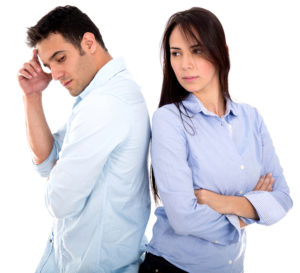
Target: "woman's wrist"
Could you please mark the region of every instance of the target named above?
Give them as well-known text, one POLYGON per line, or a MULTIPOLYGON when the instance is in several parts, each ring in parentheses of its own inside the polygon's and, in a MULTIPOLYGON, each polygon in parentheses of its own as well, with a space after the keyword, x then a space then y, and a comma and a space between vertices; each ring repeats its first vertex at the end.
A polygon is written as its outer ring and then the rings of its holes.
POLYGON ((221 214, 232 214, 243 217, 255 219, 259 219, 258 218, 255 208, 252 205, 247 198, 240 196, 230 196, 219 194, 205 189, 195 190, 196 197, 199 204, 205 204, 216 211, 221 214))

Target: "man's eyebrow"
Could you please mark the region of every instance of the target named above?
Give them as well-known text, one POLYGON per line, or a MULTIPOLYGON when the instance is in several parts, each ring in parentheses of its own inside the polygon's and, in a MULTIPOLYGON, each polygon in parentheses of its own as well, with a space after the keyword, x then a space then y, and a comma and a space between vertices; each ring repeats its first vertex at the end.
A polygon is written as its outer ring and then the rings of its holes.
POLYGON ((179 50, 181 50, 181 48, 177 47, 170 47, 170 49, 179 50))
MULTIPOLYGON (((49 62, 53 60, 57 54, 64 52, 64 50, 61 50, 54 52, 51 56, 48 61, 49 61, 49 62)), ((47 63, 44 63, 42 64, 46 67, 50 67, 49 66, 47 63)))

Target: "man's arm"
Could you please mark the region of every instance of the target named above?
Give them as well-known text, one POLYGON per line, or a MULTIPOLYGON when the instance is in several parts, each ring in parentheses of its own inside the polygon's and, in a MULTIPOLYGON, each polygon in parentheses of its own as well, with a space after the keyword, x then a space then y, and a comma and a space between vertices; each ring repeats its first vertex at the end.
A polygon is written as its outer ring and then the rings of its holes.
POLYGON ((27 138, 33 154, 33 159, 36 164, 42 163, 49 155, 53 146, 53 138, 45 117, 42 104, 42 92, 48 85, 52 78, 51 74, 45 73, 42 69, 37 56, 37 50, 33 50, 33 56, 31 60, 23 65, 18 74, 18 79, 20 86, 23 91, 23 98, 25 110, 26 128, 27 138))
POLYGON ((131 127, 131 112, 127 104, 110 94, 99 94, 95 92, 88 96, 76 107, 76 111, 70 119, 68 130, 68 136, 64 141, 63 147, 60 152, 59 159, 49 175, 46 192, 46 205, 50 213, 53 217, 61 219, 74 216, 81 212, 87 203, 87 200, 100 177, 105 173, 104 169, 109 167, 119 150, 117 147, 125 140, 130 132, 131 127))

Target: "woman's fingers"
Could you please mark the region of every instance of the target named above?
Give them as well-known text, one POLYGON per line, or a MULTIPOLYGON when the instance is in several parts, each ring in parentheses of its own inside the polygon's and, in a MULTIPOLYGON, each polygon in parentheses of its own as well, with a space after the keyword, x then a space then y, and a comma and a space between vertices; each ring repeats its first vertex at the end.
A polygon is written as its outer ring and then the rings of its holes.
POLYGON ((273 189, 273 185, 275 180, 272 175, 272 173, 269 173, 266 175, 261 176, 261 177, 258 182, 254 189, 254 191, 272 191, 273 189))
POLYGON ((273 190, 273 187, 275 179, 272 177, 269 179, 268 187, 267 185, 266 191, 270 191, 269 192, 273 190))
POLYGON ((263 187, 264 181, 266 176, 264 175, 262 176, 261 176, 259 180, 254 189, 254 191, 258 191, 261 190, 262 185, 263 187))

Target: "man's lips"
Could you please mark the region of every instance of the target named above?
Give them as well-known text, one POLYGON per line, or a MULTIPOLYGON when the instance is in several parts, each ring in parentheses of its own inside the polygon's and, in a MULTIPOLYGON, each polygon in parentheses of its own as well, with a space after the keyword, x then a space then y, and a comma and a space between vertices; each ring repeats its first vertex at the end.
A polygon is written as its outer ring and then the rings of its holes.
POLYGON ((66 87, 73 81, 71 80, 69 80, 65 82, 62 84, 66 87))

